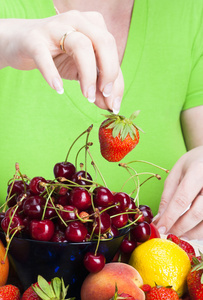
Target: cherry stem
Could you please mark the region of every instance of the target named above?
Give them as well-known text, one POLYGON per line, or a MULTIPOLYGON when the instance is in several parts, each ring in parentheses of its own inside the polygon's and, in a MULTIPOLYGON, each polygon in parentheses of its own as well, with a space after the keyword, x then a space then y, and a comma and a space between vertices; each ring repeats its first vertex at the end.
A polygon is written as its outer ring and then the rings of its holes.
POLYGON ((14 210, 12 215, 8 216, 10 217, 9 224, 7 230, 6 236, 8 237, 10 233, 9 231, 11 230, 9 230, 14 217, 16 212, 18 208, 18 207, 17 203, 16 206, 14 210))
POLYGON ((47 192, 48 196, 46 200, 46 202, 44 206, 42 218, 43 221, 45 216, 47 206, 48 204, 49 199, 51 202, 51 196, 54 191, 54 188, 50 193, 49 191, 46 185, 45 184, 45 188, 47 192))
POLYGON ((147 161, 141 160, 136 160, 126 163, 121 163, 118 165, 127 165, 135 162, 139 162, 148 164, 160 169, 167 173, 169 173, 169 170, 162 167, 153 163, 147 161))
MULTIPOLYGON (((88 146, 88 147, 93 145, 94 144, 90 142, 88 143, 87 144, 87 145, 83 145, 78 151, 75 158, 75 166, 77 166, 78 157, 80 152, 81 152, 81 150, 87 147, 88 146)), ((87 178, 87 175, 86 176, 87 178)))
MULTIPOLYGON (((161 176, 158 174, 153 174, 153 175, 149 177, 140 184, 139 187, 140 187, 146 182, 150 179, 154 178, 158 178, 156 179, 161 180, 161 176)), ((129 195, 132 195, 136 190, 136 189, 132 191, 129 195)))
POLYGON ((70 153, 71 150, 78 139, 86 133, 90 132, 92 129, 93 125, 90 125, 89 127, 76 138, 70 147, 68 152, 66 156, 65 163, 68 161, 68 157, 70 153))
POLYGON ((97 253, 99 246, 101 238, 101 220, 100 213, 98 214, 99 222, 99 232, 97 242, 96 248, 94 254, 96 257, 97 253))
POLYGON ((89 139, 90 132, 93 126, 92 124, 90 129, 90 127, 89 126, 90 130, 87 131, 86 141, 85 148, 85 178, 87 178, 87 156, 88 152, 86 151, 89 149, 88 145, 89 147, 88 143, 88 139, 89 139))
POLYGON ((15 235, 19 230, 19 229, 23 229, 19 226, 17 226, 15 230, 11 236, 10 238, 10 236, 6 234, 6 241, 7 243, 5 255, 3 260, 5 263, 6 257, 7 257, 9 248, 12 240, 15 235))
POLYGON ((90 156, 92 160, 92 164, 99 173, 100 176, 103 182, 105 187, 107 187, 107 185, 103 176, 95 162, 89 150, 89 148, 87 148, 87 150, 89 154, 89 156, 90 156))
POLYGON ((15 166, 16 170, 19 174, 22 181, 23 181, 24 189, 24 193, 26 193, 26 186, 25 182, 24 177, 21 172, 19 167, 19 163, 16 163, 15 166))
MULTIPOLYGON (((131 167, 130 167, 125 164, 121 164, 123 163, 119 164, 119 166, 121 166, 125 168, 127 170, 131 177, 126 180, 126 183, 125 181, 121 189, 121 191, 122 191, 124 187, 127 184, 128 180, 129 182, 132 178, 136 187, 137 192, 134 198, 134 201, 139 208, 139 189, 140 191, 139 176, 140 174, 137 173, 136 170, 131 167), (130 171, 131 169, 135 174, 136 175, 132 175, 130 171), (135 179, 136 176, 137 182, 135 179)), ((132 193, 128 195, 130 195, 130 196, 134 193, 132 193)))
POLYGON ((135 224, 142 216, 141 214, 140 216, 135 219, 137 220, 132 221, 126 225, 120 228, 120 230, 122 230, 131 226, 135 224))

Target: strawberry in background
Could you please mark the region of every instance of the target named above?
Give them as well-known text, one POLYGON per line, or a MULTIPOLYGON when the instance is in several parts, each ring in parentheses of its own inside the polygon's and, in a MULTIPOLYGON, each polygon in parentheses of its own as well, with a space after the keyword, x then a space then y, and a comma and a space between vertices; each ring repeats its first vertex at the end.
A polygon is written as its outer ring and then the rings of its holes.
POLYGON ((191 264, 193 263, 193 257, 196 257, 196 254, 194 248, 190 243, 186 241, 181 239, 175 235, 173 234, 169 234, 167 235, 167 239, 168 239, 172 241, 182 248, 187 254, 190 260, 191 264))
POLYGON ((20 291, 16 286, 9 284, 10 285, 5 285, 1 287, 0 288, 0 299, 3 300, 20 300, 20 291))
MULTIPOLYGON (((145 291, 146 299, 147 300, 178 300, 180 299, 176 291, 170 287, 167 287, 159 286, 158 285, 150 288, 148 285, 148 289, 145 291)), ((142 289, 144 290, 144 285, 142 289)))
POLYGON ((201 260, 199 262, 199 259, 195 259, 194 257, 193 262, 195 266, 192 268, 187 277, 187 283, 189 295, 191 300, 199 300, 203 299, 203 255, 200 251, 201 260))

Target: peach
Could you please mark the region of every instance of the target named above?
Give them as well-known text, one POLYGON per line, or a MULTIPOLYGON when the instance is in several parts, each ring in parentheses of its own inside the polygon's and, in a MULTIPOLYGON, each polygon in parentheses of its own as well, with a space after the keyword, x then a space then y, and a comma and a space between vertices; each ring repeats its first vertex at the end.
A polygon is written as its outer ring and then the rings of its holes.
POLYGON ((94 299, 103 300, 109 300, 114 295, 115 291, 115 287, 117 284, 118 293, 126 293, 132 296, 137 300, 145 300, 145 294, 139 287, 143 285, 143 281, 140 275, 136 269, 129 265, 125 263, 117 262, 111 262, 107 263, 101 271, 97 273, 92 273, 88 274, 83 283, 81 289, 81 300, 96 300, 94 299))

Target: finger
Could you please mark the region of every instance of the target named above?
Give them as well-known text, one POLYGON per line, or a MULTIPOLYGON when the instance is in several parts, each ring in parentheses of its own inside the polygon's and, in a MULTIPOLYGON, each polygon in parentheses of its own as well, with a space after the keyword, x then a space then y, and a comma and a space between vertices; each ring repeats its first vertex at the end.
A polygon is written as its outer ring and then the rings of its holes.
POLYGON ((182 170, 179 166, 179 161, 172 169, 169 174, 164 183, 164 189, 162 194, 158 212, 157 216, 155 216, 154 221, 155 222, 157 223, 161 216, 167 208, 168 204, 169 206, 170 201, 174 195, 174 194, 178 187, 179 183, 181 179, 181 170, 182 170))
POLYGON ((157 222, 157 226, 161 234, 162 233, 163 234, 169 231, 172 226, 174 225, 177 220, 185 211, 192 202, 195 199, 202 187, 202 178, 201 176, 195 177, 194 174, 198 174, 198 170, 191 168, 182 180, 179 185, 176 191, 163 214, 160 217, 159 221, 157 222))
POLYGON ((203 195, 201 194, 199 194, 193 202, 190 208, 181 216, 170 230, 170 232, 175 234, 178 236, 182 236, 184 235, 189 231, 196 227, 203 219, 203 195))
POLYGON ((100 74, 98 84, 100 90, 107 98, 110 94, 115 80, 117 79, 120 67, 119 62, 118 53, 115 39, 111 33, 106 30, 106 28, 102 28, 99 26, 94 25, 90 22, 84 18, 82 22, 77 22, 75 29, 80 32, 87 36, 92 42, 93 48, 95 53, 97 64, 98 69, 100 74))
POLYGON ((37 47, 30 49, 31 55, 37 67, 41 73, 42 75, 51 87, 56 90, 59 94, 62 94, 64 90, 63 89, 63 84, 62 80, 54 63, 51 55, 50 52, 47 47, 43 44, 38 44, 37 47))
POLYGON ((186 238, 190 240, 196 239, 194 240, 201 240, 202 242, 203 238, 203 222, 200 223, 196 226, 184 234, 184 238, 186 238))
POLYGON ((119 113, 120 108, 123 95, 124 87, 124 83, 123 78, 121 70, 118 77, 114 83, 111 95, 108 97, 104 97, 102 93, 98 90, 97 89, 97 94, 95 104, 99 107, 103 109, 114 111, 112 112, 116 114, 119 113))
POLYGON ((79 32, 73 32, 69 35, 68 35, 64 42, 64 47, 66 51, 67 55, 71 55, 77 67, 78 75, 78 80, 80 81, 81 89, 83 94, 90 102, 94 102, 96 98, 96 78, 97 80, 96 62, 94 52, 92 45, 91 40, 83 34, 79 32))

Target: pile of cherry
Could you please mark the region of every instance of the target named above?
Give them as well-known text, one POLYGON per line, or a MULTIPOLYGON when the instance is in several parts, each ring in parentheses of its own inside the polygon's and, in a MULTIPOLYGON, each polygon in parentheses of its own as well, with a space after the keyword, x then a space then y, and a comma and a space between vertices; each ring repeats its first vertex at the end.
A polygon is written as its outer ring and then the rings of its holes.
MULTIPOLYGON (((0 219, 1 229, 4 231, 8 242, 14 236, 25 238, 29 238, 42 241, 59 242, 73 242, 75 243, 95 240, 99 243, 104 239, 111 239, 119 235, 118 231, 130 225, 130 233, 123 243, 123 251, 130 252, 135 248, 137 243, 144 242, 150 237, 151 229, 150 225, 153 217, 151 210, 148 206, 140 205, 139 208, 135 205, 134 199, 124 192, 119 192, 113 193, 105 186, 99 185, 94 183, 90 174, 84 170, 77 171, 74 165, 69 162, 61 162, 54 165, 54 180, 47 180, 41 176, 30 179, 25 175, 15 176, 8 186, 7 192, 6 211, 0 213, 0 219)), ((91 273, 102 269, 105 264, 105 257, 96 251, 94 253, 88 252, 84 258, 84 262, 85 266, 91 273)))

